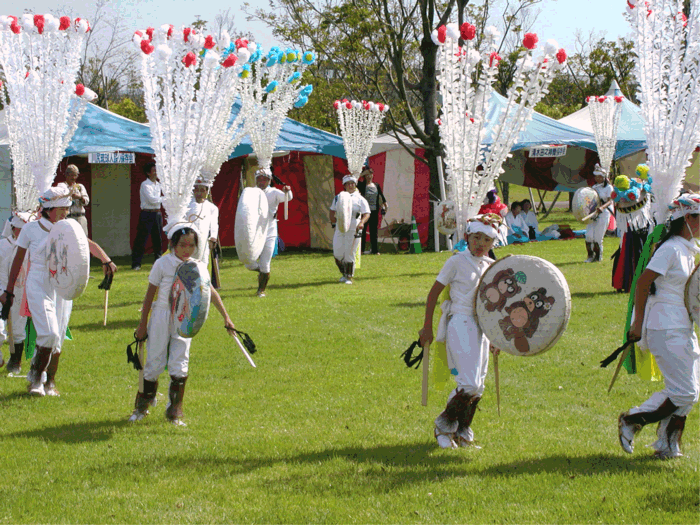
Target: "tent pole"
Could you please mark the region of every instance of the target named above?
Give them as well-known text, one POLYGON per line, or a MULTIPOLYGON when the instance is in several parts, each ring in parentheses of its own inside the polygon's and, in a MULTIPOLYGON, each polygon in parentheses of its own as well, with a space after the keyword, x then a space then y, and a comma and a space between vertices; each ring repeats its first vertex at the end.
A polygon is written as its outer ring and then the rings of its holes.
POLYGON ((542 218, 544 219, 545 218, 550 214, 556 203, 561 193, 561 191, 558 191, 549 209, 542 218))
MULTIPOLYGON (((529 194, 530 198, 531 205, 534 206, 534 199, 531 187, 528 187, 529 194)), ((535 207, 534 211, 536 215, 537 213, 537 208, 535 207)))
POLYGON ((444 177, 443 167, 442 162, 442 158, 439 156, 437 156, 436 159, 440 189, 440 195, 441 201, 446 201, 446 191, 444 177))

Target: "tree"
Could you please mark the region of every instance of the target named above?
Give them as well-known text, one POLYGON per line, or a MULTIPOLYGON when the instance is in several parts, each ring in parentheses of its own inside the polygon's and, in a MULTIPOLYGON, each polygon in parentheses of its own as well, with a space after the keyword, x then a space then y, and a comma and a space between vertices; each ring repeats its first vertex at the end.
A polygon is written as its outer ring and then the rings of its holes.
POLYGON ((137 105, 130 97, 124 97, 118 102, 110 102, 110 111, 117 114, 134 121, 143 123, 147 122, 145 111, 142 105, 137 105))

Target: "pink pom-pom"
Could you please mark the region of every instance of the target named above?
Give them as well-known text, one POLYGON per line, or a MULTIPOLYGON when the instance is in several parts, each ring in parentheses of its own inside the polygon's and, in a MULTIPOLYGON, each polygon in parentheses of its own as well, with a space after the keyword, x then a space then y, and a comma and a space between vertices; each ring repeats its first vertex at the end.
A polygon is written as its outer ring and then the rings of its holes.
POLYGON ((45 24, 45 20, 44 16, 39 14, 35 14, 33 18, 34 24, 37 29, 39 34, 43 34, 45 24))
POLYGON ((476 32, 476 28, 474 25, 465 22, 460 29, 460 35, 463 40, 471 40, 475 38, 476 32))
POLYGON ((185 27, 183 30, 183 34, 184 42, 188 42, 189 41, 189 37, 192 32, 192 29, 188 27, 185 27))
POLYGON ((339 109, 340 105, 340 101, 338 100, 336 100, 333 104, 334 109, 339 109))
POLYGON ((208 35, 205 39, 204 48, 209 50, 215 47, 215 43, 213 37, 214 36, 208 35))
POLYGON ((69 28, 71 24, 71 20, 70 17, 66 16, 62 16, 61 18, 60 16, 60 21, 59 30, 65 30, 69 28))
POLYGON ((526 33, 523 40, 523 46, 530 50, 534 49, 536 45, 538 42, 538 38, 537 34, 533 33, 526 33))
POLYGON ((85 88, 83 84, 77 84, 75 90, 75 94, 78 96, 82 96, 85 92, 85 88))
POLYGON ((557 52, 556 57, 559 64, 563 64, 567 59, 567 55, 565 50, 562 48, 557 52))
POLYGON ((446 35, 447 29, 445 25, 439 27, 437 31, 438 39, 440 43, 444 43, 446 40, 446 35))
POLYGON ((614 98, 615 102, 620 103, 623 101, 624 97, 622 96, 615 96, 614 98))
POLYGON ((224 68, 228 68, 234 66, 238 58, 237 56, 232 53, 227 56, 227 57, 222 64, 224 68))
POLYGON ((147 54, 147 55, 152 53, 154 51, 155 47, 152 45, 150 40, 142 40, 140 44, 140 47, 143 53, 147 54))
POLYGON ((496 65, 498 65, 501 59, 501 58, 495 51, 490 54, 489 62, 489 66, 493 68, 494 62, 495 61, 496 61, 496 65))
POLYGON ((191 51, 187 53, 183 59, 183 63, 184 63, 186 67, 190 67, 195 64, 196 64, 196 55, 192 52, 191 51))

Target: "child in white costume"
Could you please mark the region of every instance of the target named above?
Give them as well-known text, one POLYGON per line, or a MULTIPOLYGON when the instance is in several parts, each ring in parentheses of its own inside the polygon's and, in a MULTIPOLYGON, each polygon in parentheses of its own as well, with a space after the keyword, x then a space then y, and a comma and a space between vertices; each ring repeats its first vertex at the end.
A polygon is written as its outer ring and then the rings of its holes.
POLYGON ((187 213, 187 220, 193 223, 202 236, 201 247, 201 261, 207 266, 209 262, 209 255, 218 238, 219 226, 219 208, 207 199, 212 183, 199 177, 195 182, 193 192, 193 197, 190 203, 187 213))
POLYGON ((585 237, 588 259, 584 262, 600 262, 602 258, 603 248, 603 239, 607 230, 611 215, 610 208, 602 208, 612 197, 613 185, 609 183, 605 172, 597 163, 594 172, 596 183, 592 188, 597 193, 601 203, 597 210, 599 214, 587 224, 585 237))
POLYGON ((700 249, 695 239, 700 237, 700 194, 685 194, 672 203, 671 225, 668 233, 660 242, 649 263, 637 282, 635 300, 635 317, 630 330, 629 339, 637 339, 641 337, 640 348, 650 350, 665 379, 665 389, 655 393, 639 407, 635 407, 619 416, 618 423, 620 444, 625 452, 633 453, 635 434, 648 424, 658 422, 657 441, 652 445, 658 458, 669 458, 681 456, 681 437, 687 416, 700 396, 700 347, 684 302, 685 286, 694 266, 694 260, 700 249), (656 293, 650 294, 653 283, 656 293))
MULTIPOLYGON (((14 213, 8 223, 8 235, 0 240, 0 290, 4 290, 7 285, 10 267, 13 261, 16 247, 16 240, 22 228, 30 219, 30 214, 25 212, 14 213)), ((21 360, 24 349, 25 331, 27 318, 20 314, 21 301, 15 301, 11 307, 10 316, 12 327, 12 346, 10 350, 10 358, 7 364, 7 373, 19 374, 21 370, 21 360)), ((8 330, 9 321, 0 320, 0 348, 9 337, 8 330)), ((15 287, 18 297, 22 296, 24 288, 23 282, 15 287)), ((4 363, 4 359, 0 350, 0 368, 4 363)))
MULTIPOLYGON (((141 319, 135 333, 137 340, 147 339, 147 356, 143 372, 143 392, 137 392, 134 410, 129 420, 136 421, 143 419, 148 413, 148 407, 154 403, 158 385, 158 378, 167 365, 171 380, 169 390, 169 403, 166 409, 166 419, 178 426, 184 426, 182 407, 186 382, 189 374, 189 353, 192 339, 181 337, 171 322, 171 310, 169 304, 169 299, 176 271, 180 264, 189 260, 196 251, 199 240, 199 235, 191 223, 178 223, 169 232, 171 252, 156 261, 149 275, 149 284, 141 312, 141 319)), ((229 333, 234 330, 234 326, 216 290, 212 286, 210 289, 212 302, 224 319, 226 328, 229 333)))
POLYGON ((437 341, 446 341, 448 364, 457 385, 448 398, 445 410, 436 418, 434 433, 440 448, 454 448, 473 445, 473 434, 471 423, 484 390, 484 385, 488 364, 489 341, 476 323, 473 310, 474 297, 480 278, 494 260, 487 256, 497 236, 502 220, 497 214, 486 214, 478 216, 468 223, 467 234, 468 249, 454 255, 445 263, 428 295, 424 325, 419 334, 421 347, 433 341, 433 314, 439 295, 446 286, 450 285, 450 300, 443 303, 437 341))
POLYGON ((278 236, 277 217, 277 212, 279 205, 285 203, 285 194, 287 201, 293 200, 293 195, 289 186, 285 185, 281 190, 270 187, 272 176, 270 169, 259 169, 256 173, 256 186, 260 189, 264 191, 268 201, 268 221, 266 239, 264 247, 258 260, 250 264, 246 265, 247 269, 258 272, 258 288, 256 294, 259 297, 266 297, 266 287, 269 281, 271 270, 271 262, 278 236))
MULTIPOLYGON (((65 189, 51 187, 39 198, 42 208, 42 217, 37 221, 25 224, 16 242, 17 248, 16 254, 11 266, 8 284, 0 300, 6 307, 8 300, 13 304, 16 299, 14 292, 18 276, 27 251, 29 251, 30 266, 25 285, 27 302, 37 334, 36 349, 27 378, 29 394, 37 396, 59 396, 55 380, 61 350, 72 308, 72 301, 62 299, 50 285, 45 284, 46 264, 46 241, 53 225, 67 216, 71 205, 70 195, 65 195, 65 189)), ((111 274, 116 271, 116 267, 99 245, 88 239, 90 253, 102 261, 105 274, 111 274)))
POLYGON ((341 233, 336 226, 336 215, 338 194, 334 199, 330 208, 330 221, 335 230, 333 241, 333 252, 336 264, 342 275, 339 282, 348 284, 352 284, 352 279, 354 275, 356 252, 361 241, 361 234, 365 224, 370 219, 371 212, 368 202, 357 189, 358 179, 350 174, 343 177, 343 184, 345 191, 351 195, 352 201, 351 222, 347 233, 341 233))

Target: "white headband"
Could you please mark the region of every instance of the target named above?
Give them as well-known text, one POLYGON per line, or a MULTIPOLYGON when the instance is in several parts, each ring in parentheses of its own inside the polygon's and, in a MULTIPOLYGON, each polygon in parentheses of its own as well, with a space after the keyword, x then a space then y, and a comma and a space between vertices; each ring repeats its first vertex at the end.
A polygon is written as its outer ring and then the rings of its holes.
POLYGON ((201 243, 201 236, 200 232, 193 222, 185 221, 181 222, 177 222, 172 225, 167 225, 163 229, 166 234, 168 239, 172 239, 174 233, 178 231, 187 228, 193 229, 201 243))
POLYGON ((268 168, 264 168, 262 169, 258 169, 255 174, 255 178, 256 177, 262 176, 272 180, 272 174, 270 169, 268 168))
POLYGON ((349 182, 353 182, 353 183, 357 184, 358 180, 358 178, 351 174, 349 175, 345 175, 342 180, 342 184, 344 185, 349 182))
POLYGON ((203 179, 197 179, 194 184, 194 186, 202 186, 207 188, 208 189, 212 188, 213 182, 214 181, 211 181, 203 179))
POLYGON ((477 221, 473 221, 468 224, 468 233, 483 233, 490 237, 495 239, 498 234, 498 227, 491 225, 487 225, 481 222, 477 221))
POLYGON ((70 195, 65 193, 65 190, 55 187, 51 187, 39 198, 39 202, 42 208, 46 209, 58 207, 69 207, 73 204, 70 195))
POLYGON ((685 194, 676 199, 668 206, 671 213, 671 220, 675 220, 689 214, 696 214, 700 213, 700 194, 685 194))

